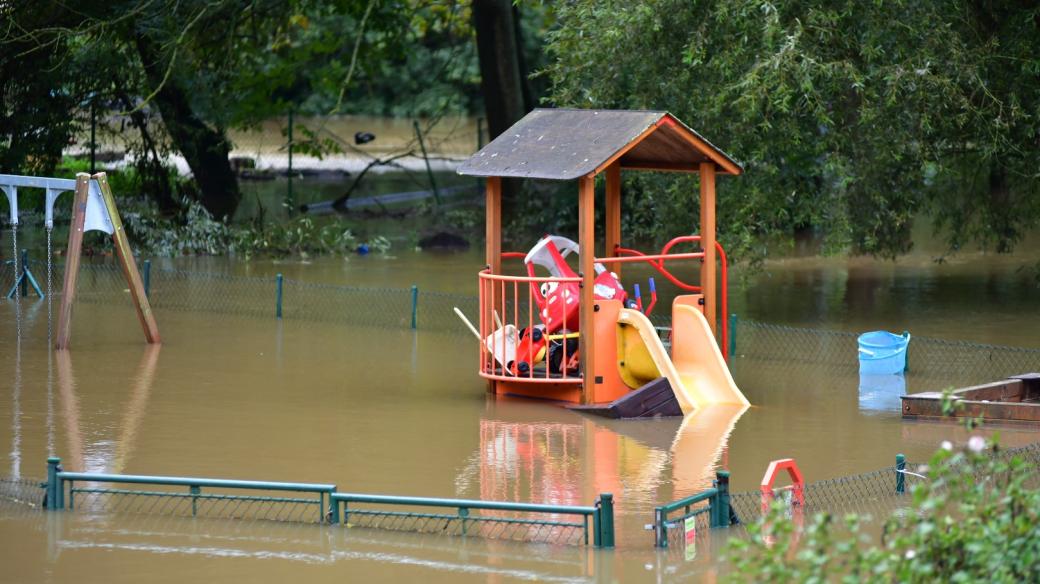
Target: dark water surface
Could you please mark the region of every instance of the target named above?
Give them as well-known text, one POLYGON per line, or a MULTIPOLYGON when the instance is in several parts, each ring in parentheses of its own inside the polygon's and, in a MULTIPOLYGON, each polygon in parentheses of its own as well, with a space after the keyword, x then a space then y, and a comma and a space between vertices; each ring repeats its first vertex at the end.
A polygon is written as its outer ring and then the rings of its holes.
MULTIPOLYGON (((772 360, 736 359, 733 375, 754 406, 734 419, 611 421, 592 418, 539 402, 488 399, 476 372, 473 342, 467 335, 172 311, 156 313, 165 344, 146 348, 130 304, 79 304, 75 311, 72 350, 59 356, 47 352, 47 305, 31 300, 0 303, 0 477, 44 477, 47 455, 62 456, 66 470, 335 483, 341 491, 589 505, 603 491, 617 499, 618 551, 264 522, 193 520, 159 516, 45 514, 0 501, 0 581, 330 581, 632 581, 714 577, 723 541, 705 537, 693 562, 686 562, 681 551, 655 552, 647 530, 654 506, 704 489, 718 467, 731 470, 734 492, 755 489, 769 460, 794 456, 810 482, 891 466, 897 452, 921 462, 943 439, 964 440, 968 436, 950 425, 903 422, 891 402, 863 401, 852 354, 849 367, 832 368, 772 360)), ((730 311, 748 319, 837 330, 907 329, 917 335, 1040 348, 1040 289, 1022 268, 1040 260, 1034 246, 1014 257, 965 253, 940 266, 924 251, 893 264, 866 260, 798 258, 770 262, 762 274, 733 274, 730 311)), ((278 272, 303 281, 473 293, 482 259, 477 252, 435 255, 397 249, 388 257, 237 263, 205 258, 170 263, 187 269, 265 276, 278 272)), ((1038 432, 1024 428, 1002 428, 1002 441, 1011 445, 1033 442, 1038 432)), ((643 280, 649 274, 630 269, 624 277, 643 280)))

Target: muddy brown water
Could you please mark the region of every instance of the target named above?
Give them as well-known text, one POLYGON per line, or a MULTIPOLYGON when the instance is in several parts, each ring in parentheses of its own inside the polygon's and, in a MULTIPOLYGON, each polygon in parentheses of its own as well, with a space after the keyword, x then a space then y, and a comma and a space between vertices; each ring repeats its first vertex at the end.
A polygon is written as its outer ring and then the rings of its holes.
MULTIPOLYGON (((892 466, 896 452, 921 462, 945 439, 964 441, 968 435, 950 425, 902 422, 897 411, 862 407, 855 370, 737 359, 733 375, 754 406, 727 425, 674 420, 610 421, 588 417, 545 403, 487 397, 475 371, 473 340, 465 335, 177 311, 157 312, 164 345, 148 349, 129 304, 79 304, 75 313, 72 350, 60 358, 47 351, 47 305, 32 300, 0 301, 0 477, 44 477, 46 456, 61 455, 67 470, 336 483, 341 491, 589 505, 600 492, 612 492, 617 500, 617 551, 267 522, 195 520, 143 515, 48 514, 0 502, 0 582, 245 580, 258 581, 637 581, 715 578, 725 540, 717 532, 701 539, 693 562, 680 551, 654 552, 648 530, 654 506, 704 489, 717 468, 729 468, 734 492, 755 489, 769 460, 794 456, 810 482, 892 466)), ((762 321, 839 330, 908 329, 919 335, 1040 348, 1040 291, 1022 268, 1038 261, 1035 250, 1008 257, 968 253, 939 266, 925 250, 895 263, 810 257, 771 261, 764 272, 734 279, 730 311, 762 321)), ((473 293, 480 253, 425 254, 397 248, 392 255, 297 261, 237 263, 211 257, 170 263, 187 269, 265 276, 279 272, 304 281, 473 293)), ((1000 428, 1003 443, 1014 445, 1035 442, 1039 433, 1023 427, 1000 428)), ((646 274, 633 270, 624 276, 645 279, 646 274)))

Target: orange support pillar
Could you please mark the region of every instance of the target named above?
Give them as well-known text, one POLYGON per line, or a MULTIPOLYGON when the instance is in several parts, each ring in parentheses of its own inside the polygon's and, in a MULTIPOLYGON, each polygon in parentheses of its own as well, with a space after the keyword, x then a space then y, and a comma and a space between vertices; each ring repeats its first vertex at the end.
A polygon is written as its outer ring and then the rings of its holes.
POLYGON ((717 331, 716 318, 716 244, 715 221, 716 202, 715 181, 716 170, 714 162, 702 162, 700 166, 700 222, 701 248, 704 253, 703 263, 701 271, 701 284, 704 297, 704 314, 713 333, 717 331))
MULTIPOLYGON (((605 223, 605 244, 604 256, 610 257, 615 255, 615 248, 621 243, 621 182, 620 163, 615 161, 606 168, 605 223)), ((611 268, 620 278, 622 264, 614 264, 611 268)))
POLYGON ((501 177, 487 177, 486 182, 486 262, 491 268, 492 273, 497 274, 501 273, 501 177))
MULTIPOLYGON (((501 178, 497 177, 487 177, 486 182, 486 263, 494 275, 501 273, 501 178)), ((482 308, 481 321, 482 333, 491 332, 483 330, 484 323, 494 323, 491 313, 491 302, 486 306, 482 308)), ((489 379, 487 383, 487 391, 493 395, 496 391, 496 381, 489 379)), ((494 286, 490 284, 488 289, 483 291, 489 299, 494 291, 494 286)), ((480 286, 486 285, 486 281, 480 280, 480 286)), ((494 330, 493 324, 489 327, 494 330)))
POLYGON ((580 299, 580 338, 579 349, 581 356, 583 381, 582 404, 596 403, 595 365, 594 286, 595 273, 594 266, 595 252, 594 175, 579 178, 579 237, 580 259, 579 270, 583 278, 580 299))

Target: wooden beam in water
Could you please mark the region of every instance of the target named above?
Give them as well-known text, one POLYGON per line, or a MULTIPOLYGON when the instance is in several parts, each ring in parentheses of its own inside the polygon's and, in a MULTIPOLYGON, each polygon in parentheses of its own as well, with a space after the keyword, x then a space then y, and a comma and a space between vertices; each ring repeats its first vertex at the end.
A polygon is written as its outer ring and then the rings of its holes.
POLYGON ((132 299, 141 325, 148 343, 161 343, 158 328, 148 298, 145 293, 141 276, 139 272, 124 229, 106 173, 102 172, 91 177, 97 180, 113 229, 113 238, 115 254, 119 261, 128 284, 132 299))
POLYGON ((66 256, 66 260, 61 304, 58 317, 55 346, 56 350, 63 350, 68 348, 71 334, 71 319, 82 249, 90 175, 86 173, 77 173, 76 183, 66 256))

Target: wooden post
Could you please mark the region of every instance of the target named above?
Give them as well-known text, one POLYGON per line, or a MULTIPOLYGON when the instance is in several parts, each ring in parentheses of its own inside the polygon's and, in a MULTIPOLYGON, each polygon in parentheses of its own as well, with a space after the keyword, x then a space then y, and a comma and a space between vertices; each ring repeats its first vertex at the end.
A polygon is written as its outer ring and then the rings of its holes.
POLYGON ((716 318, 716 251, 715 216, 716 204, 715 181, 716 170, 714 162, 702 162, 699 169, 700 177, 700 224, 701 246, 704 253, 703 263, 701 271, 701 284, 704 297, 704 314, 713 333, 717 331, 716 318))
POLYGON ((583 278, 580 299, 580 336, 579 349, 581 357, 583 381, 582 388, 582 404, 595 403, 596 386, 594 357, 595 353, 594 301, 595 255, 594 175, 579 178, 579 244, 580 256, 579 271, 583 278))
POLYGON ((148 343, 161 343, 159 331, 150 306, 149 300, 144 290, 142 279, 126 237, 125 232, 106 173, 102 172, 91 177, 97 181, 113 228, 113 239, 115 255, 119 261, 126 279, 137 314, 148 343))
MULTIPOLYGON (((502 185, 500 177, 487 177, 486 182, 486 261, 492 274, 501 274, 501 207, 502 185)), ((488 328, 490 332, 494 330, 493 319, 491 312, 493 304, 489 302, 480 316, 481 323, 492 323, 488 328)), ((496 381, 488 379, 487 391, 493 395, 496 391, 496 381)), ((486 283, 494 281, 480 280, 480 286, 488 286, 484 293, 493 292, 495 287, 486 283)), ((488 299, 493 294, 487 294, 488 299)), ((482 331, 486 330, 482 327, 482 331)))
POLYGON ((500 177, 487 177, 486 182, 486 262, 491 268, 492 273, 497 274, 501 273, 501 198, 502 190, 500 177))
MULTIPOLYGON (((621 190, 620 163, 616 161, 606 168, 605 227, 605 257, 615 256, 615 247, 621 243, 621 190)), ((622 264, 615 264, 612 269, 620 279, 622 264)))
POLYGON ((63 350, 68 348, 70 338, 72 309, 75 293, 82 248, 83 232, 85 221, 90 175, 86 173, 77 173, 76 182, 67 250, 62 297, 57 326, 55 346, 56 350, 63 350))

